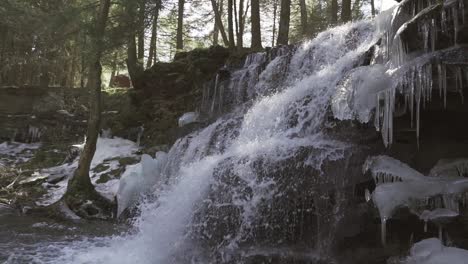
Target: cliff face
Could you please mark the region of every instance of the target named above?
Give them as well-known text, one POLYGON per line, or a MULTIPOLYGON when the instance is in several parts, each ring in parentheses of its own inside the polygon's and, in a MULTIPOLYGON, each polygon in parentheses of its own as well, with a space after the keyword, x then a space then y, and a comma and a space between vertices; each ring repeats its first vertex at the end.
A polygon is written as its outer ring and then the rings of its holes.
MULTIPOLYGON (((353 121, 337 122, 331 117, 334 127, 328 131, 342 140, 354 143, 364 154, 361 158, 368 156, 385 155, 403 162, 424 175, 431 175, 430 171, 437 165, 468 158, 468 135, 464 132, 468 127, 468 106, 464 100, 468 86, 468 72, 467 27, 468 11, 465 1, 404 0, 394 13, 390 29, 374 49, 385 52, 371 58, 368 73, 375 64, 383 63, 391 69, 390 83, 382 87, 376 87, 376 104, 373 117, 367 124, 358 124, 353 121), (382 136, 383 142, 377 137, 382 136)), ((430 237, 437 237, 437 225, 429 224, 428 232, 424 232, 424 223, 419 218, 422 210, 433 210, 439 208, 457 208, 458 217, 447 226, 442 237, 444 241, 450 241, 458 247, 468 249, 468 241, 461 233, 468 231, 465 201, 466 192, 456 193, 459 199, 456 206, 452 206, 444 193, 439 193, 434 197, 427 196, 425 201, 415 199, 411 202, 402 203, 390 219, 380 219, 371 201, 368 211, 360 216, 360 231, 338 242, 339 249, 350 255, 363 249, 375 257, 403 254, 408 248, 408 241, 417 241, 430 237), (376 242, 380 231, 380 221, 387 222, 387 247, 369 251, 369 245, 376 242), (439 201, 443 195, 444 202, 439 201)), ((383 184, 364 173, 361 182, 356 185, 357 194, 364 196, 364 188, 372 192, 376 189, 375 184, 383 184)), ((350 103, 351 116, 366 113, 367 108, 350 103)), ((389 167, 389 178, 379 179, 384 183, 397 182, 389 167)), ((465 167, 459 165, 457 177, 466 177, 465 167)), ((363 75, 354 75, 347 80, 358 80, 363 75)), ((403 195, 411 195, 397 189, 397 183, 394 191, 403 195)), ((356 263, 370 261, 364 255, 356 263)), ((359 97, 359 88, 355 88, 353 96, 359 97)), ((396 201, 402 197, 388 197, 396 201)), ((345 114, 341 113, 340 119, 344 119, 345 114)), ((449 175, 439 175, 443 178, 449 175)))
POLYGON ((63 138, 72 142, 78 138, 82 139, 82 136, 85 131, 83 128, 83 120, 87 119, 86 115, 87 95, 84 90, 77 89, 55 88, 43 88, 39 87, 17 88, 9 87, 11 88, 0 88, 0 123, 2 124, 0 128, 0 141, 7 141, 11 140, 15 141, 28 143, 37 142, 45 140, 49 142, 58 141, 63 138))

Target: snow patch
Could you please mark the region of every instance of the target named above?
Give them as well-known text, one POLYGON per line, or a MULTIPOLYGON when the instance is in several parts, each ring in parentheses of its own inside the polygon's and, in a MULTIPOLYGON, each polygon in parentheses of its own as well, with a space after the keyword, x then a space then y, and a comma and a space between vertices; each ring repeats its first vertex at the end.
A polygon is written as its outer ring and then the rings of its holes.
MULTIPOLYGON (((135 152, 139 149, 136 143, 129 140, 116 137, 112 138, 100 138, 97 140, 96 151, 91 164, 90 173, 91 179, 96 188, 96 190, 106 197, 112 199, 116 195, 118 187, 118 179, 112 179, 104 183, 99 184, 96 182, 102 174, 109 172, 118 168, 119 165, 117 160, 109 161, 111 159, 136 156, 135 152), (105 162, 107 163, 108 168, 104 171, 97 173, 93 176, 93 170, 99 165, 105 162)), ((38 205, 44 206, 52 204, 58 201, 63 195, 65 193, 68 181, 78 166, 79 156, 73 162, 50 168, 40 170, 39 173, 43 175, 48 175, 47 182, 42 185, 50 191, 35 203, 38 205)), ((84 143, 79 145, 74 145, 75 147, 82 148, 84 147, 84 143)))
POLYGON ((466 264, 468 257, 468 251, 463 249, 452 247, 446 247, 442 245, 441 241, 435 238, 429 238, 421 241, 417 243, 411 248, 410 255, 403 263, 406 264, 443 264, 447 263, 454 264, 466 264))

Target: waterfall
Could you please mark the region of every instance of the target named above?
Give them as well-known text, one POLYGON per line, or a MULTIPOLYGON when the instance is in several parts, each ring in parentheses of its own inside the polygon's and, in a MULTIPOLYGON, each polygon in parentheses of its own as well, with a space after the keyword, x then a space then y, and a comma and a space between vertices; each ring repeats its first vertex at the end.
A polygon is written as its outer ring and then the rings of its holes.
MULTIPOLYGON (((110 238, 89 240, 58 246, 63 254, 56 254, 55 263, 204 263, 241 262, 243 257, 270 252, 289 245, 305 247, 316 258, 325 258, 334 236, 334 230, 343 216, 346 205, 346 194, 340 191, 346 185, 346 152, 351 147, 328 136, 324 128, 334 95, 340 82, 350 70, 362 64, 368 51, 378 40, 382 33, 373 21, 360 21, 342 25, 321 33, 314 39, 294 48, 283 47, 273 53, 256 53, 248 57, 243 68, 232 73, 224 80, 218 75, 213 89, 205 88, 202 108, 209 112, 218 111, 218 119, 206 127, 178 140, 168 153, 167 163, 162 171, 162 181, 155 189, 154 194, 141 203, 139 216, 135 219, 130 233, 110 238), (343 169, 330 164, 343 160, 343 169), (329 175, 324 173, 326 168, 339 172, 329 175)), ((383 13, 383 20, 391 19, 391 13, 383 13)), ((43 250, 51 250, 54 246, 49 245, 43 250)))

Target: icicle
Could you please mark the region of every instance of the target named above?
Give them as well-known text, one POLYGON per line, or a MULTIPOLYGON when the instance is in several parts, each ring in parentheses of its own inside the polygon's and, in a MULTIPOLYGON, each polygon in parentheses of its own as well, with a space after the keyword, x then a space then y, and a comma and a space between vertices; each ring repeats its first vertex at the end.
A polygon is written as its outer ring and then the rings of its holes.
POLYGON ((419 142, 420 118, 420 110, 421 92, 421 87, 419 86, 420 87, 416 87, 416 133, 418 148, 419 146, 419 142))
POLYGON ((428 64, 426 67, 426 81, 429 88, 428 90, 429 96, 428 95, 429 101, 432 101, 433 82, 432 76, 433 76, 432 64, 428 64))
POLYGON ((447 31, 447 13, 445 9, 442 11, 441 22, 441 28, 443 33, 446 33, 447 31))
POLYGON ((380 93, 377 93, 376 98, 376 105, 374 121, 374 125, 376 129, 376 131, 380 131, 380 93))
POLYGON ((386 246, 386 221, 388 220, 384 217, 381 221, 381 241, 383 246, 386 246))
MULTIPOLYGON (((389 142, 388 139, 388 100, 387 95, 383 95, 385 96, 384 103, 384 108, 383 113, 384 111, 383 118, 382 129, 381 133, 384 145, 386 146, 384 147, 388 147, 389 142)), ((386 91, 385 93, 387 93, 386 91)))
POLYGON ((458 12, 456 7, 453 7, 452 10, 453 14, 454 31, 454 44, 456 45, 458 41, 459 22, 458 17, 458 12))
POLYGON ((426 97, 426 89, 423 76, 423 73, 420 67, 416 70, 417 74, 417 80, 420 92, 420 94, 422 97, 423 109, 425 109, 426 97))
POLYGON ((462 23, 464 26, 465 22, 465 12, 464 1, 466 0, 459 0, 459 8, 462 12, 462 23))
POLYGON ((436 48, 436 44, 437 34, 436 22, 435 19, 432 19, 431 22, 431 48, 432 52, 435 52, 436 48))
POLYGON ((389 105, 390 103, 389 116, 389 120, 388 118, 389 123, 388 128, 389 126, 389 144, 392 144, 393 142, 393 116, 395 105, 395 89, 390 89, 390 100, 389 105))
POLYGON ((367 189, 365 189, 365 198, 366 202, 369 202, 371 199, 371 194, 369 190, 367 189))
POLYGON ((219 74, 216 75, 214 90, 212 102, 211 107, 211 113, 215 113, 214 112, 216 101, 217 95, 217 91, 219 79, 219 74))
POLYGON ((224 85, 220 85, 218 95, 219 93, 219 101, 218 108, 220 114, 222 111, 223 104, 224 90, 224 85))
POLYGON ((444 102, 444 108, 446 108, 447 94, 447 71, 446 66, 444 63, 442 66, 442 86, 444 102))
POLYGON ((425 220, 424 223, 424 233, 427 233, 427 220, 425 220))
POLYGON ((460 94, 461 100, 462 100, 462 104, 464 103, 463 88, 463 79, 462 68, 459 66, 457 66, 456 69, 456 74, 457 90, 460 94))
POLYGON ((208 88, 207 90, 207 85, 205 85, 207 84, 203 85, 203 91, 202 96, 201 107, 203 111, 204 109, 204 107, 206 103, 207 92, 208 88))
POLYGON ((141 139, 143 135, 144 131, 144 127, 143 125, 139 127, 138 126, 137 142, 136 141, 137 146, 140 146, 141 139))
POLYGON ((423 40, 424 46, 424 52, 427 53, 429 49, 429 27, 427 23, 425 22, 423 22, 422 29, 423 40))
POLYGON ((401 36, 400 35, 396 35, 394 40, 395 48, 394 47, 396 55, 390 56, 393 58, 392 60, 395 65, 396 66, 402 66, 406 58, 406 54, 407 48, 406 50, 406 45, 401 38, 401 36))
POLYGON ((440 98, 442 98, 443 84, 442 71, 442 67, 441 63, 438 63, 437 67, 438 73, 439 89, 439 94, 440 98))
POLYGON ((413 128, 414 120, 414 85, 414 71, 411 71, 410 73, 410 77, 411 76, 409 81, 411 86, 410 93, 410 103, 411 121, 411 128, 413 128))

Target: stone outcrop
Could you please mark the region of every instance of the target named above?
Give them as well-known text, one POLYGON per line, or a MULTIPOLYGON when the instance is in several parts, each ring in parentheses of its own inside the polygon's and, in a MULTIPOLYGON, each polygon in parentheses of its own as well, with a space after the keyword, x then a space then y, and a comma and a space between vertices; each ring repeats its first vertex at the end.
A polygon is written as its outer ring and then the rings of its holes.
POLYGON ((70 140, 80 138, 84 135, 83 123, 87 118, 86 112, 87 98, 87 94, 85 90, 79 89, 55 88, 31 87, 10 87, 6 88, 0 88, 0 122, 2 125, 0 128, 0 141, 7 141, 11 140, 29 143, 44 140, 56 141, 61 139, 70 140))

